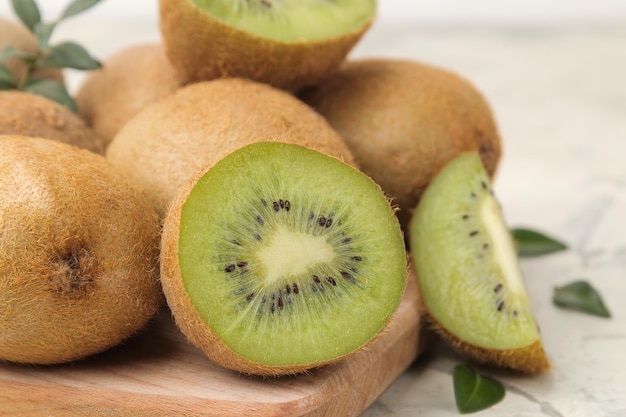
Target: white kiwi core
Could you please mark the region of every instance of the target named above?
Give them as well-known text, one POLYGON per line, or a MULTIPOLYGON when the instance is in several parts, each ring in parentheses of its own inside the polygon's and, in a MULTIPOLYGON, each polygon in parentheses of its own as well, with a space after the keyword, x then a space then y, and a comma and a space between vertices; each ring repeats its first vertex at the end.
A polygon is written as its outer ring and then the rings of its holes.
POLYGON ((506 283, 510 291, 520 296, 526 297, 526 292, 523 282, 523 276, 517 258, 517 254, 513 245, 513 240, 508 228, 504 222, 500 208, 496 200, 492 196, 488 196, 482 200, 480 213, 483 224, 493 244, 493 249, 495 253, 494 259, 498 264, 502 270, 502 278, 506 283))
POLYGON ((258 255, 260 262, 265 271, 264 276, 266 283, 270 284, 279 282, 287 277, 303 274, 316 265, 325 262, 332 262, 334 255, 334 249, 326 242, 326 238, 322 236, 313 236, 309 234, 290 230, 285 225, 280 225, 266 246, 259 249, 258 255))

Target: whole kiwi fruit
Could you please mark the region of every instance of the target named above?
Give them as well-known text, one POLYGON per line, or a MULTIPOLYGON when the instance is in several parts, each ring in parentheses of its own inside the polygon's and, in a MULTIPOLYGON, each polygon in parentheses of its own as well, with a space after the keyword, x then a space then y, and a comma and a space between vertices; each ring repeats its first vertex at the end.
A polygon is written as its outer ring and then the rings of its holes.
POLYGON ((239 77, 248 78, 292 91, 316 83, 336 69, 370 26, 376 13, 376 0, 355 1, 343 0, 328 2, 311 1, 287 2, 274 0, 232 1, 188 0, 160 0, 160 26, 168 57, 185 83, 213 79, 219 77, 239 77))
POLYGON ((341 135, 351 150, 359 167, 379 184, 399 207, 398 216, 406 234, 412 212, 423 190, 441 168, 454 157, 465 151, 478 150, 490 176, 494 176, 501 153, 501 141, 491 109, 484 97, 471 83, 454 72, 411 60, 373 58, 348 61, 335 73, 317 86, 300 92, 299 97, 322 114, 341 135))
POLYGON ((332 157, 299 145, 274 142, 257 142, 242 147, 226 155, 207 170, 202 169, 186 182, 172 204, 165 219, 161 255, 161 280, 168 304, 181 331, 215 363, 241 373, 273 376, 297 373, 340 360, 364 348, 381 333, 398 307, 407 284, 407 260, 402 232, 388 200, 378 185, 360 171, 332 157))
POLYGON ((181 85, 174 69, 165 55, 163 47, 160 43, 150 43, 129 46, 117 52, 104 60, 102 68, 88 73, 80 86, 75 98, 78 108, 79 114, 104 142, 105 146, 109 144, 120 128, 138 112, 148 105, 172 93, 181 85))
MULTIPOLYGON (((0 51, 8 46, 12 46, 22 51, 33 55, 37 53, 38 49, 38 43, 36 37, 22 24, 0 16, 0 51)), ((10 58, 3 63, 18 81, 23 79, 27 72, 26 64, 21 60, 17 58, 10 58)), ((38 78, 48 78, 56 80, 60 82, 64 82, 64 76, 62 70, 58 68, 40 68, 32 76, 38 78)))
POLYGON ((204 166, 210 166, 227 153, 252 142, 269 141, 289 142, 303 145, 353 164, 351 153, 339 135, 324 118, 294 96, 271 86, 249 80, 232 78, 201 82, 188 85, 142 110, 121 129, 110 144, 106 152, 107 159, 125 173, 135 185, 145 193, 155 210, 163 217, 169 203, 179 189, 194 172, 204 166))
POLYGON ((160 221, 139 191, 129 186, 126 181, 103 156, 58 141, 14 135, 1 135, 0 141, 0 273, 0 360, 34 364, 52 364, 77 360, 112 347, 141 329, 163 303, 158 271, 160 221))
POLYGON ((86 123, 82 118, 65 106, 41 96, 17 90, 0 91, 0 134, 10 134, 46 138, 66 143, 89 150, 95 153, 104 154, 104 144, 100 138, 86 123))

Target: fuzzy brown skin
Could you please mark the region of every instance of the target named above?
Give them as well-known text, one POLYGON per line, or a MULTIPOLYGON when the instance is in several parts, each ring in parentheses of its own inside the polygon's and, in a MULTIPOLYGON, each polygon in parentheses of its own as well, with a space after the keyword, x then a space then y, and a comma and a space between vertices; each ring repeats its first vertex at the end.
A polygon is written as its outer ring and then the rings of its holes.
MULTIPOLYGON (((435 318, 428 314, 427 316, 432 325, 433 330, 452 345, 457 351, 481 364, 492 366, 498 368, 503 368, 525 374, 535 374, 548 372, 551 368, 551 364, 543 347, 541 340, 537 340, 528 346, 512 349, 492 349, 469 344, 450 332, 437 322, 435 318)), ((425 307, 424 302, 421 306, 425 307)))
POLYGON ((80 147, 91 151, 95 153, 104 154, 104 146, 102 141, 91 128, 86 125, 85 121, 66 107, 43 97, 16 90, 0 91, 0 135, 6 135, 11 134, 46 138, 80 147))
POLYGON ((174 92, 181 84, 174 69, 165 55, 162 44, 142 44, 128 47, 114 54, 105 60, 101 69, 90 72, 81 85, 75 98, 80 114, 101 138, 106 146, 110 143, 115 135, 125 123, 146 106, 174 92))
MULTIPOLYGON (((265 376, 270 377, 299 374, 315 368, 338 362, 358 351, 366 348, 386 331, 387 326, 368 343, 352 353, 326 361, 314 363, 288 366, 270 366, 248 360, 235 352, 218 337, 202 318, 195 308, 193 303, 185 288, 179 264, 178 249, 181 215, 183 206, 193 188, 207 170, 202 167, 186 182, 171 204, 164 220, 160 253, 161 283, 164 294, 177 326, 192 344, 202 350, 209 359, 220 366, 243 374, 265 376)), ((410 277, 407 266, 407 286, 410 277)))
POLYGON ((353 153, 357 165, 383 188, 400 208, 398 215, 406 235, 411 216, 423 190, 445 163, 465 151, 478 150, 490 176, 495 173, 501 153, 501 141, 491 110, 480 92, 466 80, 451 72, 413 61, 384 59, 364 59, 345 62, 340 70, 316 87, 300 92, 299 96, 326 117, 332 126, 341 134, 353 153))
POLYGON ((331 128, 324 118, 290 94, 267 85, 243 79, 219 79, 189 85, 141 111, 121 129, 107 149, 107 158, 128 176, 143 191, 159 215, 164 216, 168 205, 182 185, 200 168, 211 166, 223 155, 250 143, 264 141, 275 141, 299 144, 340 159, 354 166, 352 154, 337 132, 331 128))
POLYGON ((139 191, 131 189, 104 157, 72 146, 47 139, 7 135, 0 138, 0 265, 0 360, 36 364, 52 364, 76 360, 112 347, 142 328, 164 302, 158 278, 158 262, 160 238, 160 226, 158 218, 139 191))
MULTIPOLYGON (((11 45, 22 51, 32 54, 36 53, 38 48, 38 44, 35 37, 23 24, 4 18, 0 17, 0 50, 4 49, 6 46, 11 45)), ((22 61, 16 58, 12 58, 4 62, 18 81, 22 79, 26 72, 26 67, 22 61)), ((32 76, 42 78, 49 78, 64 83, 64 78, 62 70, 57 68, 46 68, 36 71, 32 76)))
POLYGON ((335 70, 344 61, 346 56, 370 26, 371 21, 357 31, 333 38, 306 42, 283 42, 259 37, 247 32, 233 28, 200 9, 190 0, 160 0, 160 28, 168 56, 184 82, 194 82, 222 77, 239 77, 252 79, 291 91, 315 84, 335 70))

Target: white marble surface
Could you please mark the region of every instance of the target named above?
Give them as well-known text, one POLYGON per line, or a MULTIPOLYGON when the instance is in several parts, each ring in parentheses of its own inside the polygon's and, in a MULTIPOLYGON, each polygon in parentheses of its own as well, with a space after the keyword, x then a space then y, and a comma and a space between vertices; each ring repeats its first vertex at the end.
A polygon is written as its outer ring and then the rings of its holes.
MULTIPOLYGON (((626 416, 626 363, 622 356, 626 348, 626 205, 626 21, 603 25, 598 23, 554 26, 453 26, 397 25, 380 20, 352 53, 354 57, 379 56, 416 59, 456 71, 473 81, 491 103, 503 137, 505 153, 494 185, 510 225, 525 225, 548 232, 568 242, 572 249, 558 255, 523 260, 522 265, 548 353, 555 366, 551 374, 535 377, 524 377, 503 373, 494 374, 507 386, 507 395, 501 403, 476 415, 490 416, 611 417, 626 416), (588 279, 599 289, 613 315, 613 319, 607 320, 559 309, 551 301, 553 287, 579 278, 588 279)), ((415 363, 364 413, 362 417, 457 416, 452 387, 451 368, 462 360, 443 346, 439 346, 415 363)), ((57 35, 78 38, 97 56, 104 57, 126 45, 159 39, 157 23, 150 19, 103 21, 92 18, 68 22, 57 35)), ((69 77, 70 87, 79 85, 82 75, 73 72, 69 77)))

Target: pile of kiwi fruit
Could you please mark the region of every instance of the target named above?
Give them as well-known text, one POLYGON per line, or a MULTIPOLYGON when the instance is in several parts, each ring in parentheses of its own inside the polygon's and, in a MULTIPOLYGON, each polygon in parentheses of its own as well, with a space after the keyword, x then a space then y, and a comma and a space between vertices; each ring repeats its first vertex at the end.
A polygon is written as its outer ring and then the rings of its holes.
MULTIPOLYGON (((472 83, 452 71, 408 59, 349 59, 349 52, 373 25, 377 10, 376 0, 326 2, 159 0, 160 44, 130 45, 103 61, 103 66, 86 77, 76 93, 78 112, 63 120, 46 109, 31 111, 67 130, 56 138, 39 131, 3 128, 0 121, 0 239, 0 299, 5 307, 0 315, 0 360, 40 365, 74 361, 109 348, 140 331, 164 303, 184 336, 216 364, 242 374, 273 376, 299 373, 347 358, 372 343, 391 322, 407 288, 407 267, 416 270, 422 308, 433 328, 462 353, 480 362, 531 374, 549 369, 511 239, 491 186, 502 152, 499 131, 487 100, 472 83), (94 135, 92 139, 78 136, 78 124, 94 135)), ((3 117, 14 112, 8 104, 3 117)))

